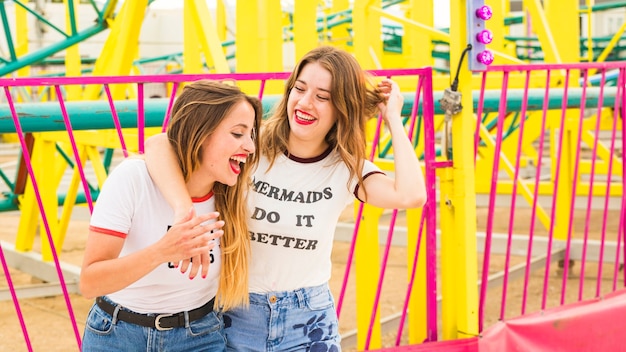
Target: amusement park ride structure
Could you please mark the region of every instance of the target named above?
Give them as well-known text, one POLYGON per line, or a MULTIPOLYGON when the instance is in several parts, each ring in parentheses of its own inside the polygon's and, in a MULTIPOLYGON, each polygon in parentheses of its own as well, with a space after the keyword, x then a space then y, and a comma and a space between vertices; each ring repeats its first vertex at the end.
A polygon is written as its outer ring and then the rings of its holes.
MULTIPOLYGON (((566 128, 571 141, 579 138, 588 146, 595 145, 616 122, 610 106, 619 96, 619 69, 607 70, 598 65, 573 79, 565 69, 538 71, 529 78, 524 70, 489 72, 488 66, 522 67, 532 62, 551 65, 621 61, 626 57, 626 1, 542 1, 449 0, 449 28, 435 27, 435 0, 349 0, 319 1, 294 0, 288 4, 277 1, 240 0, 236 2, 189 0, 176 9, 159 9, 156 1, 66 1, 56 4, 41 0, 33 1, 0 1, 0 16, 4 33, 0 41, 0 77, 115 76, 170 74, 236 74, 289 71, 296 59, 321 43, 340 47, 352 52, 366 70, 387 70, 424 67, 433 67, 432 84, 435 108, 438 161, 450 167, 437 170, 441 241, 460 249, 442 254, 440 294, 455 304, 441 303, 441 334, 444 340, 478 335, 480 331, 477 257, 479 237, 476 222, 476 206, 495 193, 498 197, 523 199, 530 205, 536 197, 550 197, 557 181, 577 193, 557 199, 562 206, 580 195, 609 196, 613 205, 623 199, 623 183, 615 183, 603 188, 589 186, 582 178, 553 175, 561 166, 570 171, 575 168, 559 155, 575 155, 577 146, 572 142, 555 149, 559 132, 566 128), (543 168, 536 162, 544 152, 549 155, 547 181, 532 188, 516 187, 519 178, 511 162, 521 150, 524 156, 517 162, 525 171, 543 168), (559 112, 548 112, 548 129, 540 127, 544 111, 577 105, 594 98, 598 109, 588 103, 584 122, 579 108, 568 110, 563 124, 559 112), (549 136, 549 151, 539 150, 536 142, 544 134, 549 136), (489 16, 479 17, 475 12, 488 4, 489 16), (500 159, 503 165, 500 173, 492 174, 500 159), (525 121, 526 131, 522 139, 521 121, 525 121), (501 94, 503 88, 508 89, 508 97, 501 94)), ((74 204, 85 202, 86 195, 78 191, 77 173, 68 190, 58 188, 67 171, 69 150, 64 126, 53 121, 64 121, 60 111, 45 104, 63 94, 70 115, 90 114, 86 104, 96 109, 108 99, 116 101, 119 110, 133 113, 138 87, 128 84, 111 84, 108 98, 100 85, 68 85, 63 91, 38 86, 12 90, 20 115, 53 117, 45 121, 23 122, 31 153, 48 157, 33 159, 33 168, 38 175, 47 174, 40 190, 46 197, 46 213, 51 222, 56 251, 60 250, 74 204), (64 205, 61 215, 57 215, 58 205, 64 205)), ((14 179, 5 174, 0 163, 0 175, 7 185, 0 200, 0 211, 21 210, 20 226, 14 246, 1 245, 6 253, 12 247, 10 259, 31 251, 42 216, 26 170, 17 168, 14 179)), ((90 161, 96 178, 92 193, 96 198, 119 144, 114 131, 92 128, 75 132, 83 162, 90 161)), ((163 83, 146 86, 146 118, 166 110, 173 87, 163 83)), ((595 171, 610 179, 613 158, 615 176, 623 178, 623 154, 618 158, 601 140, 593 150, 602 162, 595 171)), ((261 82, 240 82, 252 94, 264 89, 267 110, 282 89, 282 82, 273 81, 260 88, 261 82)), ((551 219, 540 206, 536 217, 545 228, 566 227, 570 209, 559 208, 551 219)), ((15 142, 11 112, 0 104, 0 136, 7 142, 15 142)), ((409 343, 433 340, 422 322, 409 327, 409 343)), ((358 290, 376 290, 377 279, 358 273, 356 280, 364 286, 358 290)), ((129 132, 129 152, 142 152, 142 138, 129 132)), ((409 98, 415 89, 415 80, 397 78, 409 98)), ((388 170, 391 150, 378 154, 375 161, 388 170)), ((363 217, 377 221, 383 212, 366 206, 363 217)), ((407 217, 417 219, 408 229, 418 227, 422 210, 407 210, 407 217)), ((49 243, 42 251, 41 260, 49 263, 53 257, 49 243)), ((596 167, 581 161, 580 173, 588 173, 596 167)), ((379 257, 378 243, 362 248, 379 257)), ((424 146, 417 137, 415 150, 423 156, 424 146)), ((155 123, 145 130, 148 134, 162 131, 155 123)), ((359 336, 358 347, 369 346, 369 339, 359 336)), ((416 247, 418 239, 408 237, 407 248, 416 247)), ((33 272, 43 273, 43 267, 32 261, 33 272)), ((372 304, 363 304, 363 316, 368 316, 372 304)), ((419 311, 419 297, 412 301, 413 312, 419 311)), ((405 99, 407 112, 413 110, 412 99, 405 99)), ((418 254, 412 253, 406 260, 409 267, 418 254)), ((373 338, 380 340, 380 322, 373 338)), ((504 254, 504 246, 490 250, 504 254)), ((566 228, 554 237, 559 238, 568 232, 566 228)), ((77 276, 68 270, 69 282, 77 276)), ((368 329, 367 319, 358 328, 368 329)))

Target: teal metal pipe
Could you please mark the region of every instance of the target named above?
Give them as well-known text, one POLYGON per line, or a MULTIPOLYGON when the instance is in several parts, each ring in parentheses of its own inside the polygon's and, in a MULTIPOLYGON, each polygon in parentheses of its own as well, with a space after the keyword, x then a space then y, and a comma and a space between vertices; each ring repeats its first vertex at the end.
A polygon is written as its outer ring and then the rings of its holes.
MULTIPOLYGON (((18 202, 17 197, 19 196, 12 194, 10 198, 0 200, 0 212, 12 211, 19 210, 18 202)), ((85 194, 81 192, 79 192, 76 197, 76 204, 86 204, 87 202, 85 194)), ((66 195, 58 195, 57 197, 59 206, 63 205, 65 201, 66 195)), ((95 191, 92 191, 91 194, 92 201, 96 201, 99 194, 99 190, 95 191)))
POLYGON ((19 5, 21 7, 32 15, 37 18, 37 20, 41 22, 47 26, 53 29, 60 34, 65 37, 68 37, 67 33, 56 26, 49 21, 44 17, 30 8, 30 7, 18 1, 15 1, 15 4, 19 5))
POLYGON ((4 30, 6 39, 11 60, 16 60, 17 58, 13 42, 11 33, 4 1, 0 1, 0 17, 1 17, 4 30))
POLYGON ((89 38, 101 32, 107 28, 106 22, 88 28, 66 39, 51 45, 45 49, 39 50, 16 59, 9 63, 4 65, 0 65, 0 76, 3 76, 15 71, 24 67, 29 66, 68 48, 89 38))
MULTIPOLYGON (((43 103, 16 103, 15 107, 23 133, 38 132, 61 131, 66 130, 59 104, 55 102, 47 102, 43 103)), ((110 107, 107 101, 72 101, 64 103, 71 122, 73 130, 115 129, 110 107)), ((162 126, 169 101, 167 98, 147 99, 144 106, 145 127, 155 127, 162 126)), ((122 128, 137 128, 137 101, 124 100, 115 102, 115 106, 122 128)), ((16 132, 12 116, 7 104, 0 104, 0 133, 12 133, 16 132)), ((279 97, 266 96, 263 100, 266 115, 279 97)))

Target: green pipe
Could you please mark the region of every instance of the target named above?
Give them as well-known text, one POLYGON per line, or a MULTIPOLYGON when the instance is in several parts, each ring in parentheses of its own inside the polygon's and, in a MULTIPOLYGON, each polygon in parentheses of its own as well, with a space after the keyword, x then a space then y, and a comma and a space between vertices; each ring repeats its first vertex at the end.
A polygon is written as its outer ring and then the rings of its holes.
POLYGON ((14 45, 13 44, 12 37, 9 25, 4 1, 0 1, 0 16, 2 19, 3 26, 11 60, 16 60, 17 58, 14 45))
POLYGON ((18 206, 17 205, 17 196, 12 196, 12 197, 0 200, 0 212, 9 211, 19 210, 18 206))
POLYGON ((94 0, 88 0, 89 3, 97 14, 98 14, 98 22, 100 22, 103 20, 102 13, 98 7, 94 0))
POLYGON ((38 62, 56 53, 64 50, 93 36, 107 28, 105 23, 93 26, 86 29, 73 36, 49 46, 45 49, 39 50, 30 54, 25 55, 19 59, 14 59, 14 61, 0 67, 0 76, 3 76, 22 68, 38 62))
POLYGON ((31 9, 31 8, 23 4, 19 1, 14 1, 15 3, 34 16, 41 22, 45 24, 56 31, 63 36, 67 38, 68 34, 47 20, 47 19, 31 9))
POLYGON ((518 16, 505 17, 504 22, 505 26, 511 26, 509 25, 519 24, 523 23, 524 19, 524 16, 522 15, 518 16))
POLYGON ((113 158, 115 150, 111 148, 107 148, 106 150, 105 148, 103 159, 103 165, 106 172, 108 175, 113 158))
MULTIPOLYGON (((595 3, 591 8, 592 12, 610 10, 610 9, 621 8, 626 7, 626 2, 622 1, 617 1, 615 2, 609 2, 602 4, 595 5, 595 3)), ((582 11, 586 11, 589 7, 586 5, 582 5, 578 8, 582 11)))
POLYGON ((107 0, 106 4, 103 6, 103 10, 101 12, 100 21, 103 22, 107 22, 103 20, 105 19, 109 19, 109 18, 113 19, 118 0, 107 0))
MULTIPOLYGON (((11 211, 19 210, 17 198, 17 195, 10 195, 10 198, 5 199, 0 201, 0 212, 11 211)), ((76 204, 85 204, 87 201, 83 192, 79 192, 76 197, 76 204)), ((61 195, 58 195, 57 200, 58 198, 58 205, 61 206, 64 204, 66 196, 65 194, 61 195)), ((99 191, 94 191, 91 195, 92 201, 95 202, 99 194, 99 191)))
POLYGON ((11 182, 11 181, 2 170, 0 167, 0 177, 11 190, 12 192, 14 189, 14 183, 11 182))
POLYGON ((70 20, 71 36, 76 35, 77 31, 76 21, 75 16, 75 11, 74 0, 68 0, 69 14, 70 20))

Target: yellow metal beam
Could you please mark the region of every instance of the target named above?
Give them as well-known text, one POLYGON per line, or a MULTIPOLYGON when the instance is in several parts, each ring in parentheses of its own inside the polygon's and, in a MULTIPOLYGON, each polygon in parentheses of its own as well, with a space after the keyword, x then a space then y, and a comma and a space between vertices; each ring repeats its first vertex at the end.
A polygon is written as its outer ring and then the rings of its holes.
MULTIPOLYGON (((510 27, 504 25, 504 20, 508 13, 507 8, 508 2, 501 0, 487 0, 484 2, 492 8, 492 17, 486 23, 486 28, 492 31, 493 35, 493 40, 488 46, 491 51, 506 52, 505 45, 505 37, 507 30, 510 27)), ((498 59, 496 63, 500 64, 498 59)))
POLYGON ((183 11, 183 30, 184 34, 183 49, 183 73, 188 74, 199 73, 203 72, 203 62, 200 54, 201 50, 200 38, 198 37, 199 33, 196 29, 195 16, 193 12, 193 6, 184 6, 183 11))
MULTIPOLYGON (((15 10, 15 15, 16 21, 15 25, 16 31, 16 45, 15 50, 18 57, 28 54, 29 48, 28 41, 28 12, 21 6, 14 6, 15 10)), ((17 71, 17 75, 20 77, 26 77, 30 76, 30 65, 17 71)), ((29 88, 27 88, 27 92, 31 92, 29 88)))
POLYGON ((196 37, 204 55, 206 63, 209 68, 213 67, 213 73, 230 73, 230 69, 226 57, 222 48, 222 43, 219 36, 217 28, 208 9, 206 1, 202 0, 187 0, 185 3, 185 14, 189 13, 189 17, 192 18, 196 33, 196 37))
MULTIPOLYGON (((429 53, 433 48, 432 42, 433 38, 431 34, 425 31, 419 31, 416 26, 410 25, 404 26, 404 33, 402 37, 402 67, 420 67, 431 66, 435 63, 432 55, 424 55, 425 47, 429 53)), ((429 27, 434 28, 434 0, 409 0, 405 7, 406 18, 411 21, 429 27)))
POLYGON ((531 19, 538 38, 544 53, 544 61, 548 63, 562 63, 562 61, 552 31, 545 13, 540 1, 541 0, 523 0, 524 8, 528 10, 531 19))
MULTIPOLYGON (((350 28, 348 23, 343 23, 343 24, 335 26, 331 29, 331 37, 332 45, 343 49, 348 51, 348 42, 351 41, 350 34, 349 32, 350 28)), ((349 0, 333 0, 330 10, 331 13, 337 13, 349 10, 350 8, 349 0)))
POLYGON ((544 7, 547 18, 547 22, 551 31, 561 62, 565 62, 572 63, 579 62, 580 58, 580 23, 578 7, 579 7, 579 0, 544 0, 544 7))
MULTIPOLYGON (((380 269, 379 233, 378 226, 383 210, 367 204, 365 204, 363 210, 358 236, 355 247, 356 307, 357 333, 357 348, 364 351, 377 289, 380 269)), ((368 349, 377 349, 381 347, 381 335, 380 310, 377 309, 370 342, 368 349)))
POLYGON ((227 29, 228 25, 227 18, 227 10, 223 0, 218 0, 216 8, 216 26, 219 39, 222 42, 226 41, 228 32, 227 29))
POLYGON ((381 8, 381 0, 355 0, 353 4, 353 16, 352 20, 353 30, 353 44, 355 57, 357 58, 364 69, 382 69, 382 48, 381 30, 379 9, 381 8))
POLYGON ((416 254, 417 256, 417 262, 416 271, 410 298, 408 312, 408 336, 409 344, 416 344, 421 343, 427 338, 426 329, 427 314, 426 293, 426 255, 426 224, 424 224, 419 249, 417 246, 419 231, 423 209, 410 209, 406 210, 407 218, 407 280, 411 280, 411 271, 416 254), (413 250, 417 249, 417 253, 413 250))
MULTIPOLYGON (((613 36, 607 45, 598 57, 597 62, 604 62, 608 56, 613 50, 617 44, 621 39, 623 34, 626 29, 626 22, 625 20, 618 30, 613 36)), ((588 50, 589 55, 591 55, 589 62, 593 62, 593 50, 588 50)), ((592 48, 592 44, 589 44, 588 48, 592 48)), ((591 38, 591 36, 588 37, 591 38)))
POLYGON ((295 48, 295 53, 296 61, 312 49, 318 46, 317 19, 317 13, 318 5, 317 1, 301 0, 294 0, 293 27, 293 41, 295 48))
MULTIPOLYGON (((81 62, 80 49, 78 44, 77 44, 70 47, 65 50, 65 64, 66 76, 72 76, 77 77, 81 75, 81 62)), ((67 32, 72 32, 72 18, 70 13, 78 13, 78 1, 72 1, 64 0, 67 32), (70 6, 74 6, 71 12, 70 10, 70 6)), ((66 100, 77 100, 81 99, 82 91, 81 87, 76 85, 66 86, 66 100)), ((74 16, 75 26, 78 26, 79 16, 74 16)))
MULTIPOLYGON (((450 200, 446 205, 453 216, 452 231, 442 232, 442 244, 445 238, 449 246, 447 255, 453 255, 454 259, 442 259, 442 289, 443 299, 454 306, 456 321, 443 322, 443 330, 444 338, 460 338, 478 335, 478 294, 476 286, 477 281, 478 263, 476 243, 476 206, 474 168, 474 148, 466 148, 474 143, 474 132, 475 127, 472 97, 472 74, 464 63, 459 73, 458 91, 462 94, 461 103, 463 107, 460 113, 452 116, 452 146, 453 150, 452 193, 441 194, 442 199, 450 200), (443 263, 450 263, 456 261, 455 267, 443 267, 443 263)), ((450 36, 455 39, 450 42, 450 62, 459 62, 462 53, 466 46, 466 0, 450 0, 450 36)))
MULTIPOLYGON (((144 18, 148 0, 137 0, 135 1, 125 1, 112 24, 111 31, 104 45, 101 53, 99 57, 96 61, 93 73, 94 76, 123 75, 131 73, 132 65, 137 56, 138 52, 140 27, 144 18)), ((102 87, 97 85, 89 85, 83 93, 83 99, 88 100, 95 100, 99 98, 102 87)), ((126 85, 115 85, 111 87, 111 93, 114 99, 121 99, 125 98, 126 85)))

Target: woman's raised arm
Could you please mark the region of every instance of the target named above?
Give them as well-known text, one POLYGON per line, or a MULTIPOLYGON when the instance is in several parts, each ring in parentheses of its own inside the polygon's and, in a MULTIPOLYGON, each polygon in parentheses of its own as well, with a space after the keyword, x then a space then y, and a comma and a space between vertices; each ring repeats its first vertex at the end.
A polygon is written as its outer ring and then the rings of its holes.
POLYGON ((177 222, 185 217, 192 206, 192 200, 186 187, 183 175, 178 163, 174 152, 169 142, 166 134, 162 133, 148 138, 145 143, 145 158, 148 171, 151 177, 159 189, 175 212, 175 222, 177 222))
MULTIPOLYGON (((411 142, 407 137, 401 118, 401 112, 403 104, 403 97, 397 84, 391 80, 384 80, 379 84, 379 88, 387 98, 386 103, 381 103, 379 107, 391 136, 392 140, 395 174, 393 178, 382 174, 374 174, 364 180, 364 187, 367 192, 367 203, 378 207, 390 209, 402 209, 422 207, 426 201, 426 191, 425 182, 420 163, 411 142)), ((359 198, 363 200, 364 192, 360 190, 359 198)))

